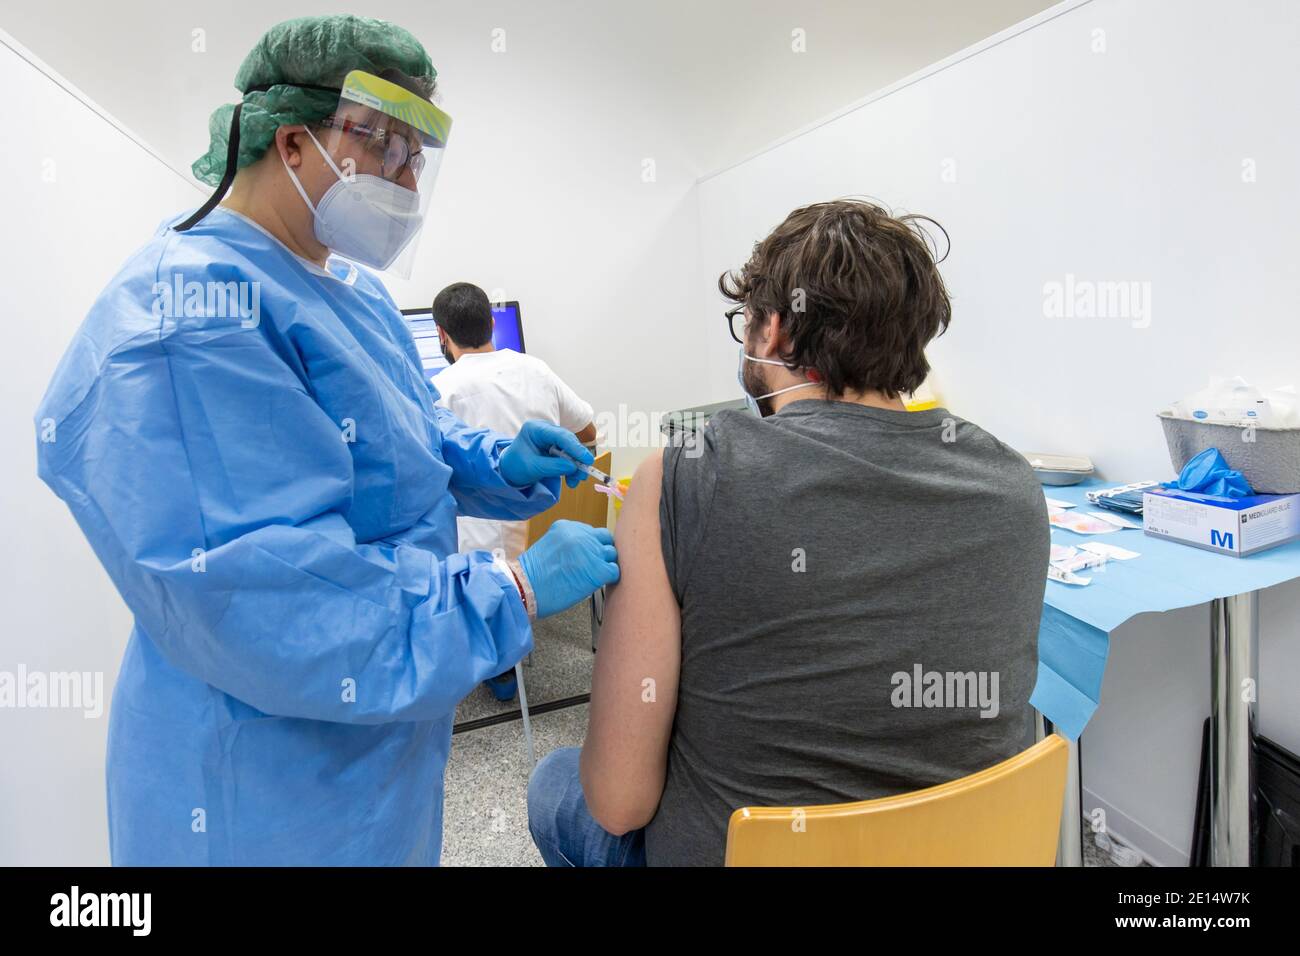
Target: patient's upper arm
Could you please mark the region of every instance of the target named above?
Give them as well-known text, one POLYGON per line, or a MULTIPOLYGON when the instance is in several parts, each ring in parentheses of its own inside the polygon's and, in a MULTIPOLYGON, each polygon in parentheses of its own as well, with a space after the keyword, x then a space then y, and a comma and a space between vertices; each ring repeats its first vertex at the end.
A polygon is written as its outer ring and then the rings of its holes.
POLYGON ((594 665, 589 725, 581 763, 584 794, 594 818, 608 831, 618 833, 645 825, 654 814, 662 794, 668 747, 675 709, 680 663, 680 611, 668 580, 661 549, 659 511, 663 453, 656 452, 638 467, 618 520, 614 536, 620 563, 620 582, 612 588, 607 602, 594 665))

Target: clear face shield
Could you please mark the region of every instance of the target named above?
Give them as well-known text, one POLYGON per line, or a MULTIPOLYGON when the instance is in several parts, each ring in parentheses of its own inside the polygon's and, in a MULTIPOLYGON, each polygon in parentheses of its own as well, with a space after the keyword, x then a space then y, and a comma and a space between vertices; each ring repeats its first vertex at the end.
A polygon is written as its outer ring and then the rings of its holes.
POLYGON ((354 70, 345 77, 336 111, 307 130, 336 179, 313 207, 315 237, 337 255, 407 279, 411 274, 422 229, 451 125, 451 117, 418 94, 373 74, 354 70))

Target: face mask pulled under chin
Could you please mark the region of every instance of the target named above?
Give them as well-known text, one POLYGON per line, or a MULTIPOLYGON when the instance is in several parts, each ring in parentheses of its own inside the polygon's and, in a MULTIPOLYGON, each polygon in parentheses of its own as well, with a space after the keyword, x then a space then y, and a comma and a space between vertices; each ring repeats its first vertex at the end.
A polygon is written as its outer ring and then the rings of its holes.
POLYGON ((748 361, 756 363, 785 367, 784 362, 747 355, 743 344, 739 349, 739 355, 737 371, 737 377, 747 408, 757 417, 767 417, 758 403, 762 400, 797 389, 816 386, 815 382, 806 382, 793 385, 757 396, 752 395, 746 386, 744 379, 744 363, 748 361))
POLYGON ((382 271, 389 268, 424 225, 419 193, 378 176, 358 174, 351 178, 345 177, 308 128, 307 133, 338 179, 326 192, 317 205, 313 206, 294 171, 281 158, 297 190, 314 217, 313 231, 317 240, 336 254, 382 271))

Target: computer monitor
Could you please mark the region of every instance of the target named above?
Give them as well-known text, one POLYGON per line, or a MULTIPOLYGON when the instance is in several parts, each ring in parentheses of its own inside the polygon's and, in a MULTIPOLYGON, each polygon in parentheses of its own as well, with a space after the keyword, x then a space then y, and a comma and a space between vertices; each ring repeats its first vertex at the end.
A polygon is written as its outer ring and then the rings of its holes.
MULTIPOLYGON (((411 309, 402 309, 402 313, 412 333, 426 376, 431 379, 449 364, 442 352, 439 340, 437 326, 430 307, 411 309)), ((521 353, 525 352, 520 307, 518 300, 491 304, 494 323, 492 340, 496 349, 511 349, 521 353)))
POLYGON ((494 322, 493 342, 497 349, 508 348, 520 353, 525 352, 520 309, 518 300, 491 304, 494 322))

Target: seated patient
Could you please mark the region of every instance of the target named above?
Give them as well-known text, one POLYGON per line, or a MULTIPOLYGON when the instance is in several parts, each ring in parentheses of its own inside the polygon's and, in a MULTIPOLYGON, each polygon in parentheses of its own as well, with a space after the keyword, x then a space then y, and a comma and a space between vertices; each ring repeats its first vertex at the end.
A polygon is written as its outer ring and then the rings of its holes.
POLYGON ((729 411, 715 415, 696 442, 655 453, 638 468, 616 529, 622 579, 608 599, 596 660, 585 746, 551 753, 537 767, 529 784, 529 826, 542 856, 550 865, 722 865, 730 813, 742 806, 799 806, 863 800, 936 785, 988 767, 1022 750, 1029 742, 1037 637, 1050 543, 1044 497, 1025 459, 982 429, 941 408, 907 413, 899 396, 917 389, 929 371, 923 349, 950 321, 949 298, 928 246, 912 220, 895 218, 868 202, 845 200, 799 208, 757 246, 743 270, 720 278, 722 294, 745 308, 730 313, 744 391, 756 400, 759 416, 729 411))

